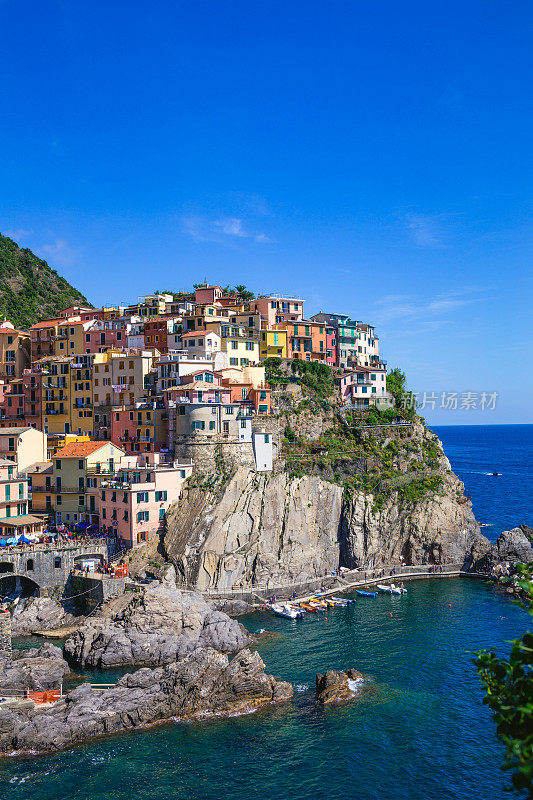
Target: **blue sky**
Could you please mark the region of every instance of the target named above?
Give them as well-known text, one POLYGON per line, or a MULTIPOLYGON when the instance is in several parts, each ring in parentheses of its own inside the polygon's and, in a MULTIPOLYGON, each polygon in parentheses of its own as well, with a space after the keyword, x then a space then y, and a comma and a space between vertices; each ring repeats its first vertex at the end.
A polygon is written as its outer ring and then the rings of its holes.
POLYGON ((416 392, 499 392, 495 411, 427 410, 427 419, 440 424, 533 422, 531 352, 531 46, 531 4, 524 2, 298 2, 183 1, 142 3, 51 0, 47 3, 0 0, 2 78, 0 82, 0 231, 43 256, 94 303, 129 301, 155 289, 183 289, 204 278, 217 283, 244 283, 257 291, 295 293, 305 297, 309 314, 325 309, 376 323, 385 359, 404 368, 416 392))

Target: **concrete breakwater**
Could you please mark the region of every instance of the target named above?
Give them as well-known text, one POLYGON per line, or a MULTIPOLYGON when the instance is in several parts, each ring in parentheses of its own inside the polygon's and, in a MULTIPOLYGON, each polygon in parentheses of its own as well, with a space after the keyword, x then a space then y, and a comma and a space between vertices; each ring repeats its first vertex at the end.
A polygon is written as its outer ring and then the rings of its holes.
POLYGON ((295 594, 298 600, 304 601, 324 587, 327 595, 384 582, 408 581, 417 579, 463 577, 489 579, 494 579, 493 574, 469 571, 463 564, 424 565, 407 566, 398 564, 367 570, 354 570, 338 575, 330 574, 307 581, 257 587, 236 587, 230 590, 206 590, 202 592, 207 598, 241 600, 253 605, 262 605, 273 595, 280 599, 290 599, 295 594))

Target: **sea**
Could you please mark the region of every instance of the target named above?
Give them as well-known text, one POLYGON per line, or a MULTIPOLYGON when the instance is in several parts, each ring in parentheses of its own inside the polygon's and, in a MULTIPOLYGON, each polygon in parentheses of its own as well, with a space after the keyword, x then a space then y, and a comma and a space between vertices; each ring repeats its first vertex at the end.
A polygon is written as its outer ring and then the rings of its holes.
MULTIPOLYGON (((501 768, 504 754, 471 659, 480 648, 493 648, 503 654, 509 651, 509 640, 524 633, 529 617, 496 586, 483 580, 456 579, 412 581, 403 597, 380 595, 376 598, 359 598, 349 606, 295 621, 276 618, 263 611, 240 619, 251 632, 265 631, 258 648, 269 672, 294 684, 294 700, 240 716, 183 723, 176 720, 162 726, 112 737, 50 756, 10 758, 0 761, 0 797, 12 800, 133 800, 351 800, 487 800, 507 800, 518 795, 508 793, 509 777, 501 768), (315 674, 329 669, 354 667, 365 675, 352 702, 336 707, 320 708, 314 697, 315 674)), ((531 463, 533 426, 460 427, 436 427, 453 467, 464 482, 478 519, 488 525, 483 532, 494 540, 501 531, 522 522, 532 524, 533 470, 531 463)), ((109 681, 106 673, 91 673, 92 680, 109 681)))

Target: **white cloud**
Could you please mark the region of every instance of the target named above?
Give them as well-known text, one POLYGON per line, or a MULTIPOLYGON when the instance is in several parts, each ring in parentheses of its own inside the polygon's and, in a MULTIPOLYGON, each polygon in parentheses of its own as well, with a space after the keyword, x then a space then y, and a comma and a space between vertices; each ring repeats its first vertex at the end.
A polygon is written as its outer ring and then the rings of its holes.
POLYGON ((232 216, 215 218, 200 214, 184 214, 180 219, 182 231, 185 235, 199 242, 213 242, 221 244, 227 244, 234 240, 243 240, 248 239, 257 243, 267 243, 272 240, 264 233, 253 229, 246 224, 244 218, 232 216))
POLYGON ((214 228, 226 235, 231 236, 235 236, 243 239, 249 235, 243 228, 243 220, 235 217, 228 218, 217 220, 213 223, 214 228))
POLYGON ((35 249, 45 255, 46 259, 50 261, 52 267, 56 266, 65 267, 71 266, 76 259, 76 252, 70 247, 65 239, 56 238, 52 243, 45 244, 38 248, 35 249))
POLYGON ((3 233, 6 236, 17 242, 32 235, 34 231, 31 229, 15 229, 11 230, 7 230, 3 233))
POLYGON ((430 248, 440 247, 445 243, 446 233, 444 225, 445 215, 407 214, 405 217, 405 223, 408 233, 414 244, 419 247, 430 248))
POLYGON ((378 322, 382 324, 394 320, 416 321, 432 327, 439 326, 449 317, 449 313, 457 309, 481 301, 479 297, 471 296, 472 290, 467 289, 443 294, 432 299, 419 297, 412 295, 388 295, 376 301, 377 311, 376 315, 378 322))

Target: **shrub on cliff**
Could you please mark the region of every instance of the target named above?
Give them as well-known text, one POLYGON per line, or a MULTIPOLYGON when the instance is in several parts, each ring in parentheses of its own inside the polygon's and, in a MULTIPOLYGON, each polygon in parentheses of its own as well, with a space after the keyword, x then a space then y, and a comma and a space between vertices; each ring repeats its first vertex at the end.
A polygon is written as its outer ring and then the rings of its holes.
MULTIPOLYGON (((513 640, 509 659, 498 658, 494 651, 480 651, 474 662, 481 680, 487 690, 483 701, 492 711, 496 722, 498 735, 506 747, 506 756, 503 769, 512 770, 512 784, 517 791, 528 791, 528 798, 533 798, 533 633, 527 631, 521 638, 513 640)), ((522 604, 533 618, 533 582, 530 578, 533 568, 533 563, 519 568, 523 579, 518 583, 528 596, 528 600, 522 604)))

